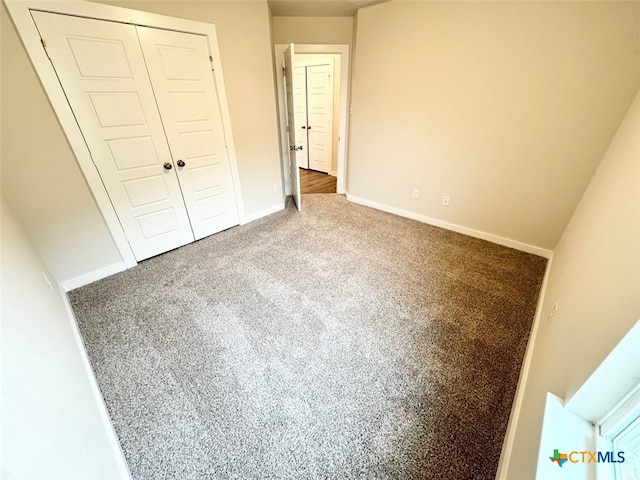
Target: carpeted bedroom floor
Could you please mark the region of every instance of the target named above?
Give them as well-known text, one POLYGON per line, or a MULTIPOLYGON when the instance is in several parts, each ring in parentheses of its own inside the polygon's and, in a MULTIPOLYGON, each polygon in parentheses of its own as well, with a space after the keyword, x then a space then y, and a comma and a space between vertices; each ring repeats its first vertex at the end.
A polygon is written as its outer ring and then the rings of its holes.
POLYGON ((347 202, 340 195, 305 195, 301 214, 290 205, 283 211, 140 263, 138 267, 70 292, 70 297, 96 376, 134 479, 494 479, 510 410, 545 267, 545 259, 347 202))

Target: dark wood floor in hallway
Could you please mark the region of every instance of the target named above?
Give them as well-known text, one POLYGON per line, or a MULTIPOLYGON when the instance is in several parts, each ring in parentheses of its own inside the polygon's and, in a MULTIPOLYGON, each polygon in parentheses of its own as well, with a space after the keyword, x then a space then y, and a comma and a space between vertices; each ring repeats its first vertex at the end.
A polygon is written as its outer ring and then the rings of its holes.
POLYGON ((304 194, 331 193, 336 193, 337 180, 334 176, 312 170, 300 168, 301 193, 304 194))

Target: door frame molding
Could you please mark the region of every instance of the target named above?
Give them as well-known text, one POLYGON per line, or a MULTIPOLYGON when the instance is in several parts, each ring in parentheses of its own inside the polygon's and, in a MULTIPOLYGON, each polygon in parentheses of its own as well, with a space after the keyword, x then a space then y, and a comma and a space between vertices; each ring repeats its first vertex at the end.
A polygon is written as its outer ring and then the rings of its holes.
POLYGON ((209 49, 212 53, 213 75, 218 93, 226 146, 228 151, 238 215, 241 223, 246 223, 238 170, 236 153, 231 128, 231 123, 215 25, 197 21, 177 18, 119 7, 78 0, 4 0, 10 15, 31 61, 50 101, 101 213, 127 268, 136 266, 137 262, 96 168, 75 117, 41 41, 40 35, 30 13, 31 10, 70 15, 202 35, 207 38, 209 49))
MULTIPOLYGON (((341 54, 340 69, 340 92, 339 137, 337 167, 337 194, 346 194, 346 176, 348 133, 348 114, 349 94, 350 50, 348 44, 295 44, 295 54, 341 54)), ((283 156, 281 160, 284 174, 285 186, 285 192, 289 192, 289 180, 287 171, 288 165, 288 147, 286 111, 286 98, 284 94, 284 84, 282 72, 282 61, 283 53, 290 44, 275 44, 275 62, 278 98, 281 149, 283 156)))

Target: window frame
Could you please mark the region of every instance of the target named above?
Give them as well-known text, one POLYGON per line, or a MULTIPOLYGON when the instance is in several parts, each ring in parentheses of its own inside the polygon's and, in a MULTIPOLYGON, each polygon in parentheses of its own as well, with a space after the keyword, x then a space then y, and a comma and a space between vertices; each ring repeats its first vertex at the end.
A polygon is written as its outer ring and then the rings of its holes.
MULTIPOLYGON (((628 440, 637 442, 640 448, 640 381, 596 424, 596 439, 598 450, 617 453, 624 448, 625 442, 620 446, 618 439, 624 435, 628 435, 630 427, 635 434, 628 440)), ((625 463, 598 463, 597 480, 626 480, 624 476, 625 463)))

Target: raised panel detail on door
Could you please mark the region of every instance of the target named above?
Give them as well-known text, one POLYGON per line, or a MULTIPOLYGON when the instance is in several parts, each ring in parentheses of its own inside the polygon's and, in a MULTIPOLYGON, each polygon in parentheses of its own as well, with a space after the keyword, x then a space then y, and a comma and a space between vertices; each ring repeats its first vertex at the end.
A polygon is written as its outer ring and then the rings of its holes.
POLYGON ((148 126, 145 117, 139 95, 135 92, 87 92, 92 108, 100 126, 104 128, 113 127, 142 126, 148 126))
POLYGON ((217 154, 215 140, 215 133, 211 130, 205 130, 203 131, 189 131, 178 134, 182 144, 185 161, 186 160, 196 160, 205 157, 215 157, 217 154))
POLYGON ((158 163, 158 157, 154 147, 152 138, 149 136, 123 138, 106 141, 116 169, 119 170, 124 170, 157 165, 158 163))
POLYGON ((176 121, 181 123, 185 122, 200 121, 206 121, 208 117, 206 105, 207 99, 205 93, 195 92, 173 92, 170 95, 173 106, 174 113, 176 121))
MULTIPOLYGON (((197 49, 190 46, 174 45, 170 45, 157 43, 156 48, 159 58, 163 76, 167 80, 177 80, 198 81, 203 80, 202 69, 199 68, 198 53, 197 49)), ((163 32, 152 28, 152 31, 158 34, 163 32)))
POLYGON ((67 41, 79 71, 80 76, 88 78, 122 78, 131 79, 132 75, 124 47, 121 41, 92 37, 79 37, 67 36, 67 41), (110 57, 111 61, 106 64, 100 60, 110 57))
POLYGON ((180 227, 179 223, 175 215, 175 210, 168 208, 170 209, 156 210, 147 214, 138 216, 137 219, 141 230, 147 240, 160 237, 178 231, 180 227))
POLYGON ((211 68, 207 41, 204 36, 142 27, 137 27, 140 42, 162 118, 193 230, 196 240, 238 224, 239 219, 236 205, 229 158, 226 146, 218 96, 211 68), (184 166, 178 166, 178 160, 184 161, 184 166))
POLYGON ((219 165, 204 165, 204 166, 193 168, 188 172, 192 175, 193 185, 196 192, 202 192, 208 189, 212 189, 219 188, 222 193, 223 181, 223 172, 219 165))
POLYGON ((134 26, 111 22, 33 11, 32 15, 47 46, 47 50, 112 204, 137 260, 142 260, 193 241, 193 235, 151 85, 134 26), (171 169, 164 169, 164 163, 171 165, 171 169))
POLYGON ((155 175, 145 178, 136 178, 122 183, 126 190, 132 207, 140 207, 166 201, 169 197, 169 193, 167 189, 166 184, 162 175, 155 175))

